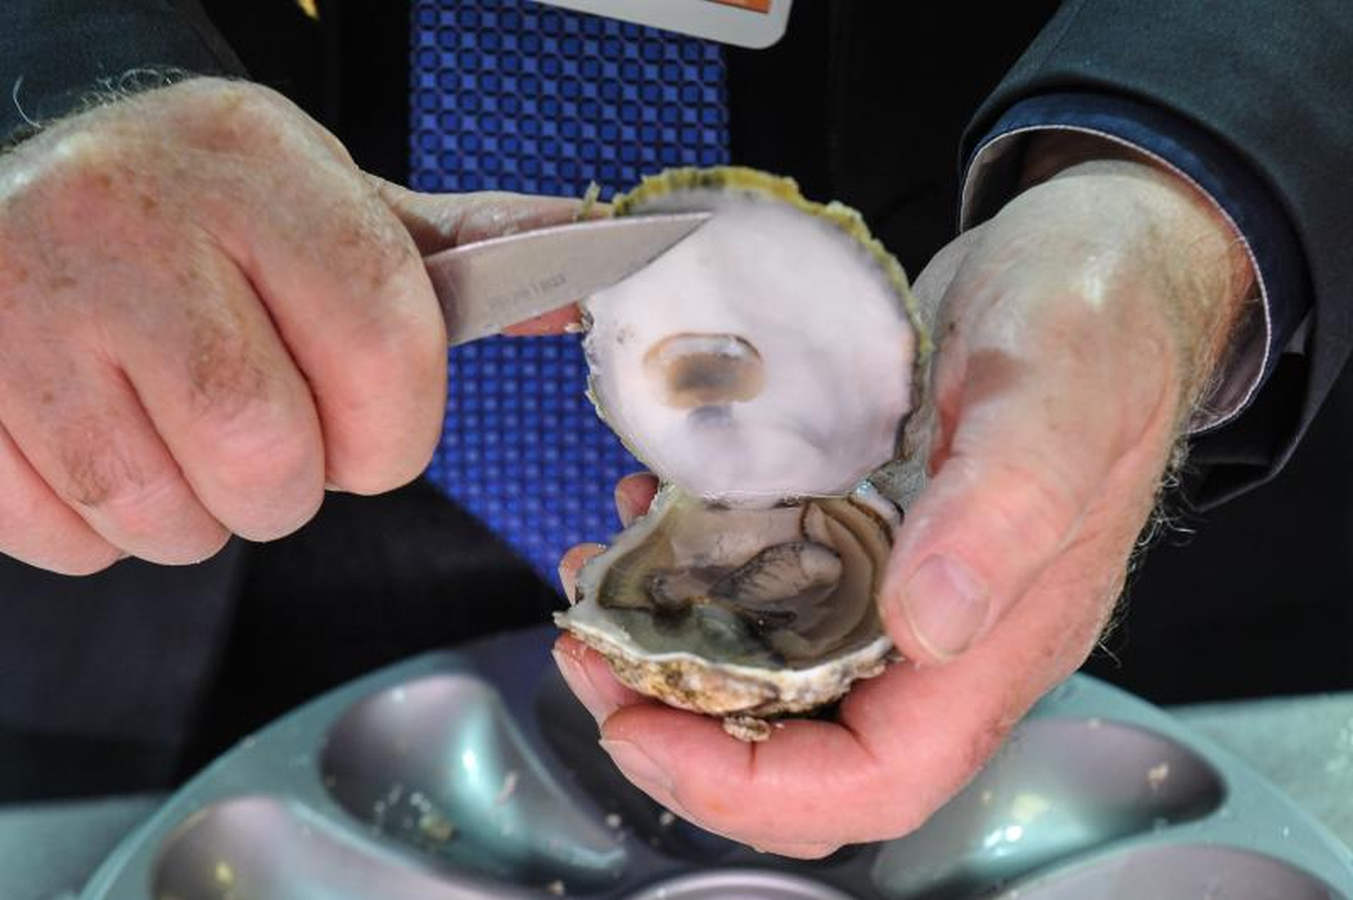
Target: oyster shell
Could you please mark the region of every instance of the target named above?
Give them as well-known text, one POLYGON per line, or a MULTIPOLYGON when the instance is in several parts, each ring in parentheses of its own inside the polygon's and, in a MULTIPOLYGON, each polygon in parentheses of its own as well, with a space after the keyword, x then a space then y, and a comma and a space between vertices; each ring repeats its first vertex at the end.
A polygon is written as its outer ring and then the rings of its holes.
POLYGON ((901 513, 873 489, 864 485, 847 498, 817 498, 793 505, 747 510, 711 505, 667 485, 647 513, 580 572, 577 591, 580 601, 559 619, 564 626, 607 658, 620 681, 679 708, 728 717, 757 718, 810 710, 841 696, 853 680, 880 672, 892 648, 880 626, 874 599, 901 513))
MULTIPOLYGON (((616 215, 699 209, 715 213, 698 231, 640 272, 584 302, 589 389, 599 414, 664 483, 650 510, 580 571, 574 606, 555 620, 606 657, 620 681, 674 706, 723 717, 727 731, 746 740, 764 739, 772 732, 764 717, 810 710, 841 697, 852 681, 879 673, 892 650, 875 608, 878 590, 901 512, 868 477, 902 456, 903 425, 917 402, 922 358, 928 348, 900 267, 867 232, 858 214, 838 204, 822 206, 802 199, 792 181, 744 169, 675 170, 650 179, 612 205, 616 215)), ((879 479, 880 486, 915 482, 915 477, 879 479)))

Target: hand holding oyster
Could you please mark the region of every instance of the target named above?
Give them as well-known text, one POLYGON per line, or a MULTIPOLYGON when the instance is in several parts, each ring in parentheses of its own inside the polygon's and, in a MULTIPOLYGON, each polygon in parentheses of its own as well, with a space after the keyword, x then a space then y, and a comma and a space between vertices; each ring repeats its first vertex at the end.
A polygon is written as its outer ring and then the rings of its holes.
MULTIPOLYGON (((617 681, 608 660, 570 634, 560 637, 555 655, 568 684, 600 724, 601 745, 627 778, 667 808, 702 827, 771 852, 819 858, 845 843, 893 838, 915 828, 971 778, 1031 704, 1079 665, 1095 643, 1121 589, 1128 557, 1151 510, 1181 425, 1210 376, 1251 282, 1247 257, 1223 218, 1183 180, 1142 160, 1116 158, 1113 145, 1060 160, 1035 144, 1027 159, 1046 166, 1039 179, 988 220, 946 246, 916 278, 914 292, 940 336, 921 409, 908 428, 921 445, 907 459, 925 458, 926 484, 906 505, 906 522, 896 530, 878 604, 886 630, 908 661, 854 685, 832 719, 788 717, 769 742, 749 743, 728 738, 718 721, 645 698, 617 681)), ((805 587, 793 600, 768 605, 803 617, 819 609, 817 589, 836 569, 821 551, 775 550, 776 581, 805 587)), ((726 608, 713 594, 712 571, 697 579, 656 576, 644 602, 726 608)), ((747 294, 765 277, 773 285, 764 305, 815 275, 805 266, 767 256, 754 281, 735 279, 732 293, 747 294)), ((632 475, 616 491, 623 519, 644 510, 653 494, 653 479, 632 475)), ((589 549, 577 546, 560 565, 566 589, 589 549)), ((844 414, 859 398, 847 392, 832 397, 831 415, 844 414)), ((856 334, 835 333, 833 354, 850 354, 856 334)), ((676 304, 689 277, 676 276, 664 295, 676 304)), ((694 469, 714 468, 713 454, 701 450, 694 469)), ((841 502, 841 498, 798 495, 816 505, 841 502)), ((738 625, 766 644, 766 627, 738 625)), ((770 543, 799 544, 789 528, 770 543)), ((743 512, 737 498, 716 511, 743 512)), ((673 501, 670 487, 652 520, 673 501)), ((683 568, 659 558, 654 569, 683 568)), ((799 365, 811 372, 811 353, 799 365)))
POLYGON ((613 204, 617 215, 700 209, 715 212, 703 227, 640 273, 588 299, 584 305, 591 390, 597 409, 627 445, 665 481, 652 509, 579 573, 576 604, 556 621, 605 656, 623 683, 677 707, 723 717, 728 732, 755 741, 772 733, 764 717, 810 710, 839 698, 854 680, 880 673, 892 648, 879 619, 877 596, 902 511, 869 477, 899 455, 908 414, 917 406, 924 339, 902 270, 847 207, 806 202, 791 181, 744 169, 674 170, 649 180, 613 204))

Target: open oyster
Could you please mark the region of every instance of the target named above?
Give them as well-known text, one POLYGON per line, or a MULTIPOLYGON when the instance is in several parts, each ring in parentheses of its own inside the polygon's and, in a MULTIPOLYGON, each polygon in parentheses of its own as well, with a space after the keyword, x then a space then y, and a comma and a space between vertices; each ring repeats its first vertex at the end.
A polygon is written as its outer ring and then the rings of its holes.
POLYGON ((701 209, 715 213, 705 225, 645 269, 585 301, 591 393, 599 414, 665 484, 648 512, 580 572, 575 606, 555 619, 604 655, 623 683, 675 706, 723 717, 728 732, 753 741, 770 735, 766 716, 809 710, 841 697, 853 680, 879 673, 892 649, 877 615, 876 596, 901 513, 885 479, 874 485, 868 477, 900 456, 904 422, 918 401, 920 360, 926 348, 901 268, 867 232, 858 214, 838 204, 824 206, 803 200, 793 182, 741 168, 664 172, 613 203, 617 215, 701 209))

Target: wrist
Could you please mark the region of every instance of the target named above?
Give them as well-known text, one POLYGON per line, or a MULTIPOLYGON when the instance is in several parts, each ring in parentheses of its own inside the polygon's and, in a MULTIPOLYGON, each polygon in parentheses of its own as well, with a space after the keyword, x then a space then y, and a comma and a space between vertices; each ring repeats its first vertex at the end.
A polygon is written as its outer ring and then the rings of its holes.
POLYGON ((1189 180, 1158 159, 1117 141, 1084 132, 1054 131, 1036 136, 1027 147, 1020 182, 1021 191, 1054 181, 1077 179, 1093 194, 1101 194, 1110 213, 1129 216, 1136 222, 1127 239, 1137 246, 1133 254, 1167 306, 1177 331, 1191 386, 1190 401, 1196 401, 1226 355, 1231 335, 1256 287, 1255 267, 1242 238, 1215 202, 1189 180))

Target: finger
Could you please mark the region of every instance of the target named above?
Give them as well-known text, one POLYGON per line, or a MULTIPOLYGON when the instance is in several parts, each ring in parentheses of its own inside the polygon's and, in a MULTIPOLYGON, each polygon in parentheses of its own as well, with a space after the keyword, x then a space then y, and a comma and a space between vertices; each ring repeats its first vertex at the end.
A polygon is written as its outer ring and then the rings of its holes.
POLYGON ((614 500, 619 518, 623 527, 628 527, 633 521, 647 512, 656 494, 659 482, 655 475, 645 472, 624 476, 616 485, 614 491, 614 500))
POLYGON ((629 781, 657 800, 705 829, 757 847, 812 843, 836 844, 853 839, 876 819, 875 804, 862 808, 850 806, 865 793, 867 783, 877 791, 877 764, 849 731, 831 723, 800 720, 787 721, 763 744, 747 744, 727 735, 717 720, 664 706, 640 703, 618 707, 602 724, 602 746, 629 781))
POLYGON ((238 263, 265 304, 288 352, 308 381, 320 420, 326 456, 326 481, 352 493, 378 493, 409 481, 425 468, 440 436, 446 389, 445 324, 414 242, 371 185, 354 169, 340 165, 318 165, 252 173, 250 178, 219 177, 210 187, 218 197, 196 221, 217 239, 238 263), (291 214, 256 215, 258 209, 298 211, 291 214))
POLYGON ((558 573, 562 589, 570 603, 576 602, 575 598, 577 575, 586 561, 599 554, 605 550, 605 545, 593 543, 583 543, 575 546, 566 551, 558 567, 558 573))
POLYGON ((606 661, 597 653, 572 636, 564 634, 556 641, 552 653, 563 677, 577 698, 600 725, 617 709, 631 704, 651 701, 620 683, 613 675, 606 661))
POLYGON ((93 573, 109 566, 123 555, 117 549, 101 537, 69 507, 58 498, 27 462, 4 428, 0 426, 0 483, 3 487, 3 499, 0 503, 0 552, 31 565, 63 574, 80 575, 93 573))
POLYGON ((227 529, 250 540, 269 540, 289 534, 313 516, 323 499, 325 457, 319 419, 309 388, 276 333, 265 310, 238 268, 215 247, 182 242, 172 269, 146 272, 135 283, 121 284, 114 274, 104 280, 105 304, 124 303, 127 315, 113 317, 106 327, 109 354, 117 358, 197 497, 227 529), (158 302, 165 313, 154 317, 137 317, 135 307, 158 302), (192 294, 175 298, 174 283, 191 285, 192 294))
MULTIPOLYGON (((648 473, 635 473, 620 480, 615 487, 615 501, 622 525, 627 527, 633 520, 646 511, 656 491, 657 479, 648 473)), ((576 602, 575 595, 577 574, 586 561, 604 551, 605 545, 593 543, 575 545, 566 552, 559 565, 558 572, 562 588, 570 602, 576 602)))
MULTIPOLYGON (((87 348, 69 347, 41 367, 58 375, 38 384, 7 381, 0 393, 0 415, 20 451, 55 494, 109 543, 125 552, 156 563, 183 564, 201 561, 219 550, 228 536, 226 530, 198 501, 122 373, 87 348), (38 409, 30 400, 39 397, 38 409)), ((26 361, 30 372, 41 365, 32 356, 26 361)))
MULTIPOLYGON (((412 191, 373 176, 368 176, 376 184, 381 196, 409 232, 422 255, 427 256, 440 250, 494 237, 575 221, 582 207, 581 202, 573 199, 515 194, 506 192, 482 192, 466 194, 426 194, 412 191)), ((503 329, 505 334, 520 336, 559 334, 578 326, 582 315, 576 303, 563 307, 503 329)))
MULTIPOLYGON (((577 698, 601 727, 618 709, 636 705, 658 706, 654 701, 625 686, 614 677, 608 664, 601 655, 570 635, 565 634, 558 639, 552 652, 563 677, 577 698)), ((719 832, 681 805, 666 782, 631 764, 633 750, 622 741, 604 740, 600 743, 617 762, 623 773, 670 811, 692 823, 707 830, 719 832)), ((835 843, 779 841, 771 840, 755 846, 759 851, 807 859, 822 858, 840 847, 835 843)), ((736 835, 724 834, 732 839, 739 839, 736 835)))
MULTIPOLYGON (((746 830, 721 824, 716 816, 713 820, 684 807, 675 792, 675 784, 650 768, 652 761, 625 740, 603 739, 599 744, 613 759, 622 773, 656 802, 686 821, 711 833, 746 844, 756 851, 801 859, 819 859, 836 851, 844 842, 839 840, 823 841, 802 841, 768 836, 765 828, 746 830)), ((779 809, 765 812, 765 819, 780 815, 779 809)))
POLYGON ((531 195, 492 191, 457 194, 439 194, 415 192, 375 176, 367 174, 379 195, 407 230, 421 254, 425 256, 441 250, 494 237, 575 221, 582 206, 581 201, 568 198, 531 195))
MULTIPOLYGON (((938 361, 934 382, 938 429, 929 464, 936 473, 905 520, 886 577, 882 600, 884 620, 901 652, 912 659, 938 661, 961 654, 990 629, 1075 536, 1090 499, 1099 493, 1113 465, 1150 433, 1167 440, 1173 407, 1166 400, 1165 349, 1096 320, 1100 314, 1074 299, 1036 303, 1015 297, 999 300, 962 325, 938 361)), ((967 288, 962 272, 950 292, 967 288)))

